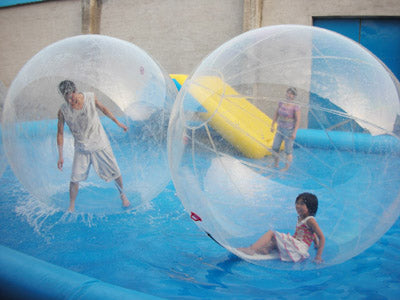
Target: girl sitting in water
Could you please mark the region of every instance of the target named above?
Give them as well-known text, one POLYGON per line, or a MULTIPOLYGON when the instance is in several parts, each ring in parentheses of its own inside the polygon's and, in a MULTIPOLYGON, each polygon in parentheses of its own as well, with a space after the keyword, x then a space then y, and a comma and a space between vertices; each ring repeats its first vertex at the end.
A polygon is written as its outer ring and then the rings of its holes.
POLYGON ((250 256, 257 254, 266 255, 270 253, 274 250, 278 250, 281 260, 288 261, 298 262, 309 257, 308 249, 314 240, 317 249, 317 253, 314 260, 317 264, 322 262, 322 254, 325 243, 325 238, 317 222, 314 217, 318 208, 318 199, 314 194, 308 193, 303 193, 298 195, 295 202, 296 210, 298 214, 298 219, 294 236, 270 230, 267 232, 252 245, 246 248, 239 248, 238 250, 250 256))

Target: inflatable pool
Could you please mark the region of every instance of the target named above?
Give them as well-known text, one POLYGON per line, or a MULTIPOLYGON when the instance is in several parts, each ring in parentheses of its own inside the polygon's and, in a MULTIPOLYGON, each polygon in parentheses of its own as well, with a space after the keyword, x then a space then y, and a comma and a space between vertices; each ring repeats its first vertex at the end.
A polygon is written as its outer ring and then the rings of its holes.
MULTIPOLYGON (((400 255, 397 250, 400 238, 400 225, 399 220, 377 243, 360 255, 342 264, 319 270, 294 271, 267 269, 247 262, 231 254, 198 229, 184 210, 172 183, 147 207, 136 211, 95 214, 82 213, 68 214, 61 208, 50 208, 28 195, 8 167, 0 181, 0 211, 1 215, 0 238, 0 281, 1 293, 17 299, 124 299, 181 298, 202 299, 233 298, 240 299, 259 298, 268 295, 272 298, 291 298, 306 294, 308 299, 379 297, 395 300, 400 294, 400 288, 398 284, 400 255)), ((98 202, 98 207, 107 206, 107 198, 98 202)))
MULTIPOLYGON (((171 299, 176 298, 205 299, 295 298, 301 296, 311 299, 332 298, 376 298, 397 299, 400 295, 400 288, 398 284, 400 255, 397 250, 400 240, 400 224, 399 220, 378 242, 361 254, 341 264, 318 270, 285 270, 267 269, 249 263, 230 253, 216 243, 200 230, 190 218, 177 197, 175 188, 172 183, 147 206, 136 210, 107 210, 114 198, 105 193, 100 201, 96 198, 97 194, 83 193, 79 201, 88 201, 96 204, 97 210, 93 213, 66 213, 67 202, 49 206, 29 195, 8 167, 0 180, 0 245, 0 294, 11 299, 171 299)), ((314 148, 318 152, 325 153, 333 144, 337 151, 345 152, 357 151, 367 156, 385 152, 400 153, 398 140, 390 136, 375 136, 356 134, 350 142, 347 135, 339 132, 326 133, 316 130, 303 129, 298 132, 295 151, 301 157, 300 147, 314 148)))

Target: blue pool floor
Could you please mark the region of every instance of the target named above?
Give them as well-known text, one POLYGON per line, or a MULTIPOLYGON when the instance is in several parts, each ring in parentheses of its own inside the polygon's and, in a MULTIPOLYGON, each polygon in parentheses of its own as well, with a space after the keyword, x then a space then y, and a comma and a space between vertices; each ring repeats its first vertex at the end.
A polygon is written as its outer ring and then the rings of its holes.
POLYGON ((76 213, 71 215, 65 213, 61 210, 43 212, 41 207, 23 189, 8 167, 0 181, 0 244, 65 268, 99 279, 105 282, 163 298, 204 299, 246 299, 265 298, 294 299, 298 298, 317 299, 400 299, 400 223, 399 219, 378 242, 361 254, 341 264, 322 269, 305 271, 291 271, 273 270, 250 264, 231 254, 208 238, 189 218, 177 196, 174 186, 171 182, 162 193, 152 201, 150 206, 143 210, 117 213, 110 215, 96 216, 76 213))

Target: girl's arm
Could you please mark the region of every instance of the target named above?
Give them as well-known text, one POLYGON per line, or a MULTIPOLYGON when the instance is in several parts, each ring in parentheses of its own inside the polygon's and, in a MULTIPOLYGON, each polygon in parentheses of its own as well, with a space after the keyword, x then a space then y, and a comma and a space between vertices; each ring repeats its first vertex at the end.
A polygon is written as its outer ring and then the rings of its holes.
POLYGON ((319 246, 319 241, 318 237, 314 232, 313 235, 313 239, 315 247, 316 248, 320 247, 319 246))
POLYGON ((110 118, 113 121, 120 127, 125 131, 127 131, 127 126, 119 122, 114 116, 108 109, 108 108, 103 105, 103 104, 98 101, 96 97, 95 98, 95 104, 98 109, 103 112, 103 114, 110 118))
POLYGON ((64 138, 63 140, 64 122, 64 117, 60 109, 58 112, 57 137, 57 144, 59 156, 58 162, 57 163, 57 167, 61 170, 62 170, 63 164, 63 146, 64 138))
POLYGON ((324 235, 317 222, 315 219, 316 218, 310 218, 307 222, 307 224, 317 236, 319 241, 317 253, 315 258, 315 262, 320 263, 322 262, 322 255, 324 248, 325 243, 325 239, 324 235))
POLYGON ((278 114, 279 106, 274 115, 274 117, 272 121, 271 128, 271 132, 274 132, 275 130, 275 123, 277 122, 278 116, 278 114))
POLYGON ((295 111, 295 126, 293 132, 292 139, 294 140, 296 137, 297 131, 300 125, 300 121, 301 115, 300 109, 295 111))

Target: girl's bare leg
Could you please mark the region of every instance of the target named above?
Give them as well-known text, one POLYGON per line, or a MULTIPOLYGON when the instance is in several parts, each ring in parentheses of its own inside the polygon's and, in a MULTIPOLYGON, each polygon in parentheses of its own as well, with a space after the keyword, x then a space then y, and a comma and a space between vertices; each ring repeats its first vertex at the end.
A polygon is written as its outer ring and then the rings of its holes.
POLYGON ((249 247, 245 248, 239 248, 238 250, 251 255, 257 253, 262 254, 266 254, 270 253, 270 251, 276 247, 276 244, 274 232, 270 230, 270 231, 267 232, 257 240, 254 244, 249 247))
POLYGON ((277 168, 279 167, 279 154, 277 153, 278 154, 273 154, 274 156, 274 167, 277 168))
POLYGON ((117 187, 120 193, 120 199, 121 197, 123 207, 129 207, 130 205, 130 203, 125 194, 123 191, 123 187, 122 176, 119 176, 115 181, 117 187))
POLYGON ((281 168, 281 171, 287 171, 289 169, 293 159, 293 155, 292 154, 288 154, 290 155, 287 155, 287 160, 285 164, 285 166, 282 170, 281 168))

